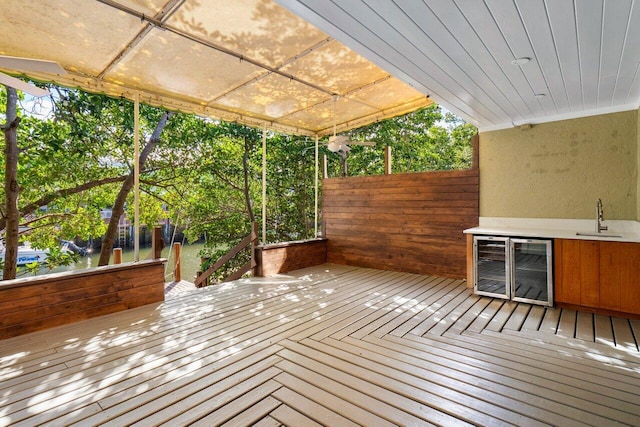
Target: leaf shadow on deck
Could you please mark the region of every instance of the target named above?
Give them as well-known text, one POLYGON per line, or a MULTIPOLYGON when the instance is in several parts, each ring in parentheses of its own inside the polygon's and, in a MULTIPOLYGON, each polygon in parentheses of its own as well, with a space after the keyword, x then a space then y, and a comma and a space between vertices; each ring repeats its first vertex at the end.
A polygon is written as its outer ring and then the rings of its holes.
MULTIPOLYGON (((257 422, 299 425, 328 424, 439 424, 545 423, 569 425, 582 422, 630 423, 640 415, 635 399, 640 392, 640 357, 631 346, 620 348, 593 342, 569 337, 567 322, 560 328, 563 313, 474 296, 461 280, 334 265, 325 265, 275 277, 246 279, 202 289, 156 304, 0 342, 0 424, 163 424, 249 424, 257 422), (555 331, 543 329, 555 320, 555 331)), ((625 322, 611 321, 612 333, 625 322)))

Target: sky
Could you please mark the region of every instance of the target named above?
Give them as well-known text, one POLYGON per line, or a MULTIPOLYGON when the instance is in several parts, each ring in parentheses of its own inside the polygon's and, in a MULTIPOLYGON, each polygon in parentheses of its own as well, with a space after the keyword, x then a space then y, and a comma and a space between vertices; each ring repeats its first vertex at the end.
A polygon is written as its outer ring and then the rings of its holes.
POLYGON ((53 108, 53 106, 51 98, 47 96, 45 97, 35 97, 31 95, 24 93, 24 99, 20 101, 21 105, 23 109, 23 113, 29 115, 42 118, 46 118, 51 112, 53 108))

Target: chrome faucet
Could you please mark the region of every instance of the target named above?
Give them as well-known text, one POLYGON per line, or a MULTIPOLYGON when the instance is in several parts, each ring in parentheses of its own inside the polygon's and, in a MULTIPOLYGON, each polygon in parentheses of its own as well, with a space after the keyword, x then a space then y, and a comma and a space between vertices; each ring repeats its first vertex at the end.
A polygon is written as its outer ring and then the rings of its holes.
POLYGON ((602 221, 604 221, 603 210, 602 200, 599 198, 597 200, 597 222, 596 231, 597 233, 601 233, 602 231, 606 231, 608 230, 608 226, 602 225, 602 221))

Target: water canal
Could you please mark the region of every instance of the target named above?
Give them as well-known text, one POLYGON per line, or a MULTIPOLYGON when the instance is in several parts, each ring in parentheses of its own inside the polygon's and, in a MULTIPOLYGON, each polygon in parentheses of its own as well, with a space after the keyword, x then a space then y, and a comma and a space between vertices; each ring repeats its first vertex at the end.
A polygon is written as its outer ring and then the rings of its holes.
MULTIPOLYGON (((198 254, 204 247, 204 243, 200 242, 192 244, 186 244, 182 246, 181 254, 182 280, 193 282, 197 272, 200 267, 200 258, 198 254)), ((51 271, 51 273, 56 272, 75 270, 79 270, 97 267, 100 253, 96 252, 84 257, 80 258, 79 262, 73 265, 65 267, 59 267, 51 271)), ((165 269, 165 282, 173 281, 173 276, 174 256, 172 248, 165 247, 162 252, 162 257, 169 259, 165 269)), ((134 254, 133 248, 123 248, 123 262, 133 262, 134 254)), ((140 259, 145 259, 149 253, 151 249, 150 247, 140 248, 140 259)), ((46 268, 42 268, 38 273, 39 276, 50 272, 46 268)), ((111 262, 114 262, 112 257, 111 262)))

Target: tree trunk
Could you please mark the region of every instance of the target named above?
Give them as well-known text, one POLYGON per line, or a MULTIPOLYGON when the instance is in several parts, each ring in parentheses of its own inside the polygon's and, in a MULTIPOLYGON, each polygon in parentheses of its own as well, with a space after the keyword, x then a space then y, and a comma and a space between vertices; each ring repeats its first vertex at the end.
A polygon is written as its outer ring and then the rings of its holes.
POLYGON ((18 164, 17 129, 20 119, 17 115, 17 102, 18 98, 16 89, 6 86, 7 97, 6 114, 6 122, 4 127, 5 147, 4 151, 5 159, 5 208, 4 212, 6 223, 5 236, 5 258, 3 274, 3 280, 9 280, 16 278, 17 266, 17 256, 19 233, 19 222, 20 218, 19 211, 17 206, 19 193, 17 168, 18 164))
POLYGON ((244 182, 244 186, 243 193, 244 191, 245 204, 252 226, 255 221, 255 215, 253 211, 250 195, 249 186, 249 172, 248 168, 249 144, 249 140, 245 135, 244 140, 244 149, 243 162, 244 182))
MULTIPOLYGON (((109 222, 107 231, 103 239, 98 266, 108 265, 118 228, 119 221, 124 212, 125 203, 128 195, 134 184, 133 171, 125 180, 117 196, 113 206, 111 218, 109 222)), ((142 150, 139 159, 140 171, 143 171, 145 162, 153 150, 160 140, 160 136, 163 130, 173 113, 167 111, 160 119, 153 133, 142 150)))

